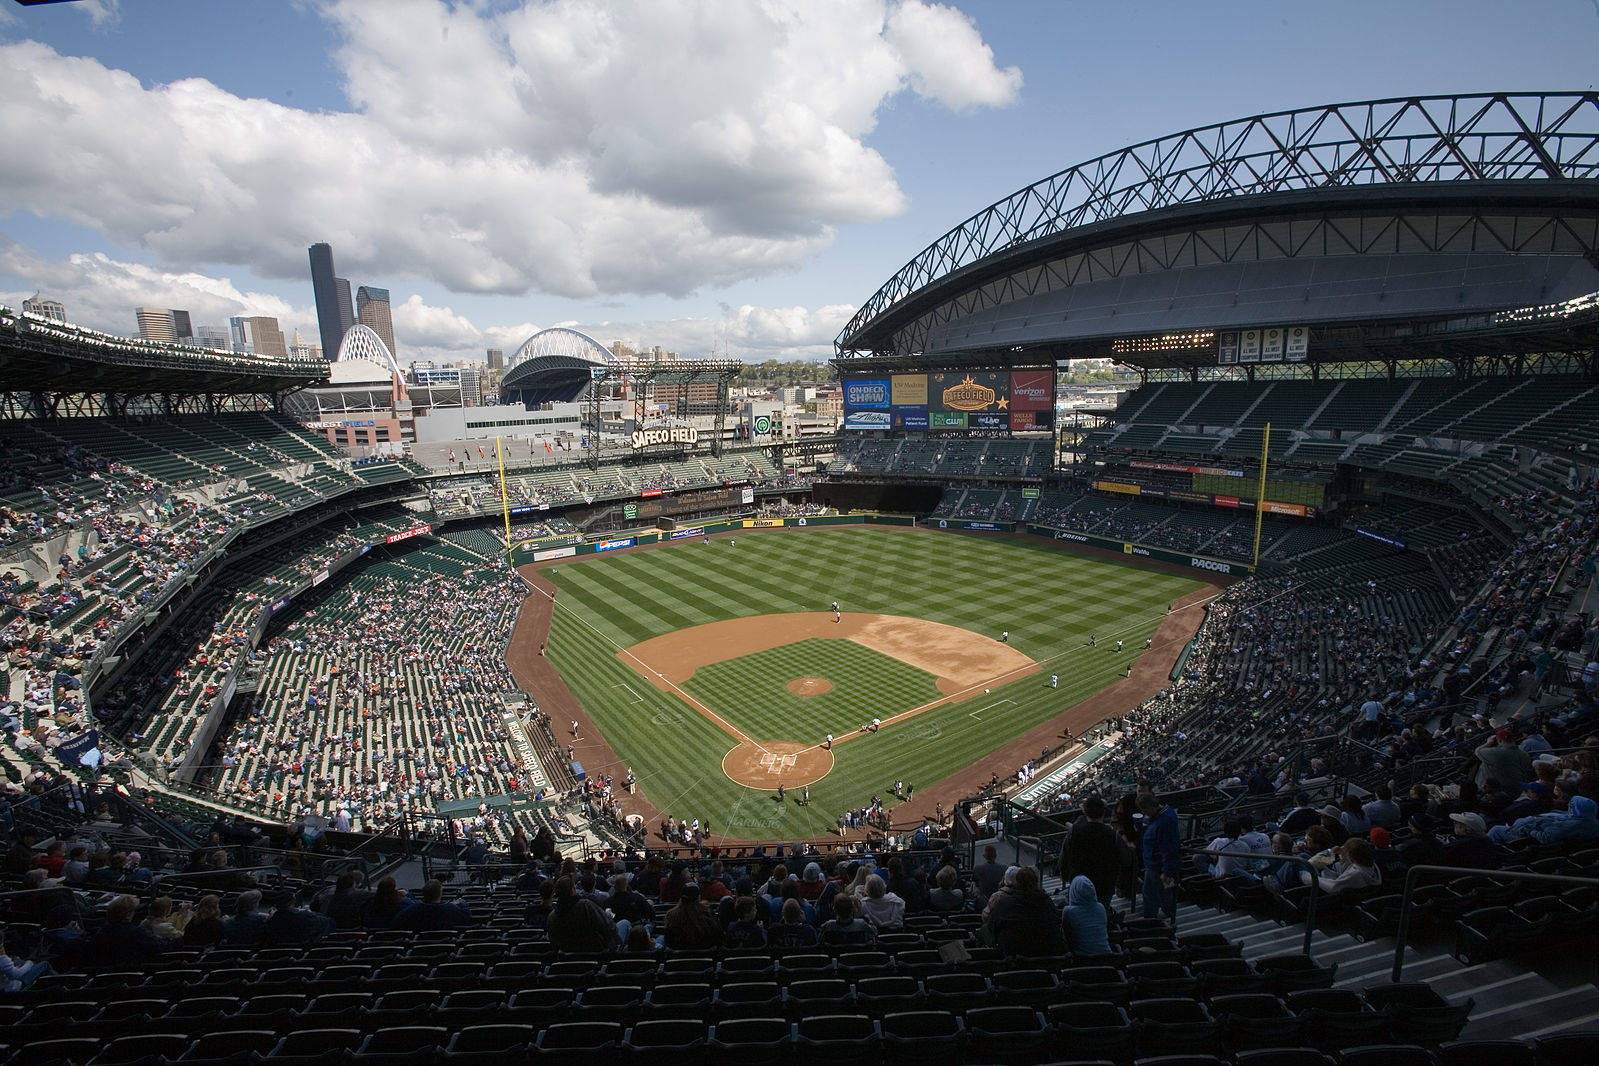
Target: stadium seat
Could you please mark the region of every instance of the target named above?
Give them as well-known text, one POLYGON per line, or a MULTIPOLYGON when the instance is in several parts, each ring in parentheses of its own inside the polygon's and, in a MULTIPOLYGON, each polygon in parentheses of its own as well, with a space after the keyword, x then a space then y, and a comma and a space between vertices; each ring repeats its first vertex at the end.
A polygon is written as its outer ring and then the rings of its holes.
POLYGON ((178 1059, 188 1048, 191 1037, 180 1033, 145 1033, 135 1035, 123 1036, 111 1041, 94 1060, 94 1066, 161 1066, 178 1059))
POLYGON ((526 1055, 533 1042, 536 1032, 531 1026, 508 1024, 482 1024, 463 1027, 454 1033, 444 1051, 439 1057, 443 1063, 502 1063, 515 1060, 526 1055))
POLYGON ((1551 1066, 1588 1066, 1599 1059, 1599 1031, 1587 1031, 1535 1038, 1534 1045, 1540 1059, 1551 1066))
POLYGON ((1538 1054, 1532 1046, 1518 1041, 1508 1040, 1489 1040, 1485 1041, 1460 1041, 1443 1043, 1437 1054, 1437 1066, 1538 1066, 1538 1054))
POLYGON ((973 1044, 981 1049, 983 1055, 1008 1063, 1037 1063, 1049 1058, 1049 1030, 1042 1015, 1030 1008, 1021 1006, 995 1006, 967 1010, 964 1014, 965 1027, 973 1044))
POLYGON ((198 1037, 178 1061, 189 1066, 245 1066, 259 1061, 264 1049, 269 1049, 277 1042, 277 1034, 267 1030, 244 1030, 230 1029, 211 1032, 198 1037))
POLYGON ((886 1014, 880 1021, 880 1030, 888 1066, 955 1066, 960 1060, 964 1031, 962 1022, 955 1014, 945 1011, 917 1011, 886 1014))
POLYGON ((795 1054, 813 1053, 828 1063, 837 1063, 843 1066, 871 1066, 878 1057, 880 1037, 877 1024, 864 1015, 816 1014, 799 1018, 794 1030, 795 1054))
POLYGON ((1326 988, 1290 992, 1285 999, 1290 1010, 1308 1020, 1310 1038, 1323 1049, 1339 1050, 1376 1043, 1386 1036, 1390 1028, 1390 1015, 1385 1011, 1373 1011, 1357 993, 1348 990, 1326 988))
POLYGON ((1221 1050, 1222 1027, 1198 1000, 1176 997, 1136 999, 1129 1004, 1129 1014, 1133 1021, 1135 1045, 1139 1051, 1150 1054, 1185 1053, 1213 1054, 1221 1050))
POLYGON ((775 1017, 748 1017, 719 1021, 710 1028, 709 1044, 727 1059, 743 1061, 770 1061, 785 1056, 792 1042, 792 1025, 784 1019, 775 1017))
POLYGON ((1305 1047, 1269 1047, 1236 1051, 1234 1057, 1235 1066, 1335 1066, 1333 1058, 1319 1051, 1305 1047))
POLYGON ((366 1037, 354 1054, 353 1062, 378 1064, 393 1062, 425 1062, 444 1049, 450 1039, 446 1029, 436 1026, 401 1026, 379 1030, 366 1037))
POLYGON ((796 1019, 819 1013, 831 1013, 849 1010, 853 1004, 855 995, 848 981, 838 978, 795 980, 789 984, 786 991, 787 1012, 796 1019))
POLYGON ((1292 1014, 1275 995, 1264 993, 1246 993, 1212 997, 1208 1004, 1213 1016, 1222 1025, 1227 1043, 1235 1049, 1259 1049, 1293 1047, 1305 1043, 1310 1019, 1292 1014))
POLYGON ((351 1028, 308 1028, 289 1031, 266 1056, 264 1061, 275 1066, 307 1066, 346 1059, 360 1047, 364 1038, 362 1030, 351 1028))
POLYGON ((1051 1005, 1046 1012, 1046 1018, 1052 1029, 1056 1054, 1062 1056, 1076 1055, 1121 1060, 1129 1056, 1132 1051, 1134 1028, 1124 1009, 1116 1004, 1102 1002, 1070 1002, 1051 1005))
POLYGON ((1374 1009, 1391 1011, 1398 1037, 1404 1041, 1425 1046, 1435 1046, 1459 1038, 1475 1002, 1469 998, 1462 1004, 1452 1006, 1427 983, 1412 982, 1408 983, 1369 986, 1364 991, 1364 998, 1374 1009))
POLYGON ((652 1019, 638 1022, 626 1032, 621 1047, 627 1060, 637 1066, 671 1066, 693 1056, 696 1051, 707 1046, 710 1034, 705 1023, 697 1019, 652 1019))
POLYGON ((26 1051, 26 1063, 41 1066, 87 1066, 100 1052, 105 1043, 98 1038, 60 1038, 52 1040, 38 1041, 28 1045, 26 1051))
POLYGON ((1434 1066, 1435 1060, 1433 1054, 1425 1048, 1414 1045, 1372 1045, 1344 1049, 1338 1056, 1340 1066, 1434 1066))

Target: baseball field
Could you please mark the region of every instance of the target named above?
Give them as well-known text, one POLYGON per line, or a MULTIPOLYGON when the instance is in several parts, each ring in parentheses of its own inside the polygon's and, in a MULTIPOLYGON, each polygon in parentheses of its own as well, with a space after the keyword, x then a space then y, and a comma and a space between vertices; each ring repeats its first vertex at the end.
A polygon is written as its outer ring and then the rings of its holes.
MULTIPOLYGON (((1202 581, 1059 549, 1044 541, 857 526, 810 530, 756 531, 545 564, 534 574, 535 596, 553 597, 546 656, 582 709, 584 721, 574 737, 564 714, 552 706, 553 727, 591 774, 635 772, 644 798, 661 813, 710 821, 716 834, 746 839, 791 839, 828 832, 841 812, 880 796, 890 805, 896 780, 925 788, 963 772, 986 777, 991 754, 1123 678, 1177 600, 1206 588, 1202 581)), ((1156 648, 1149 653, 1169 664, 1177 648, 1156 648)))

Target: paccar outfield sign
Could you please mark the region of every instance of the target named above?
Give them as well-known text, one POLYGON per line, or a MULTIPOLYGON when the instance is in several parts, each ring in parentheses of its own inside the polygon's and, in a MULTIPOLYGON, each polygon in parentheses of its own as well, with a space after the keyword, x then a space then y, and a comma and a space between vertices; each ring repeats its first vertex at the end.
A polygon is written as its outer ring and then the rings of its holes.
POLYGON ((673 427, 659 429, 637 430, 631 434, 631 445, 633 449, 640 449, 654 445, 674 443, 693 445, 697 444, 698 431, 696 427, 673 427))

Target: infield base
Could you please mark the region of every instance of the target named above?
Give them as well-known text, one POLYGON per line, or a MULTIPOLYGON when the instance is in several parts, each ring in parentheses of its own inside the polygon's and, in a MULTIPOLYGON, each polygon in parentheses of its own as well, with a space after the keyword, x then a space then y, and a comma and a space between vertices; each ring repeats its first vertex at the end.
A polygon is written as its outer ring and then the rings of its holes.
POLYGON ((823 748, 791 742, 769 742, 762 746, 746 740, 728 752, 722 761, 723 772, 734 783, 753 789, 773 791, 780 785, 786 789, 811 784, 824 778, 833 768, 834 760, 832 752, 823 748))

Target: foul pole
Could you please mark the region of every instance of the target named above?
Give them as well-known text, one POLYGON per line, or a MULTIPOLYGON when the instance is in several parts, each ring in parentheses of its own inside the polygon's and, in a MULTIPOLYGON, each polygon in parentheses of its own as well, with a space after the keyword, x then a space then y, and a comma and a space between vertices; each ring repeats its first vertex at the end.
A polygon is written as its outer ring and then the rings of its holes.
POLYGON ((496 452, 498 464, 500 489, 505 535, 505 542, 508 552, 511 545, 511 529, 504 469, 504 459, 501 438, 496 436, 496 452))
POLYGON ((1260 469, 1257 490, 1253 551, 1253 566, 1258 569, 1259 552, 1265 501, 1268 450, 1271 427, 1269 421, 1264 428, 1260 461, 1260 469))

